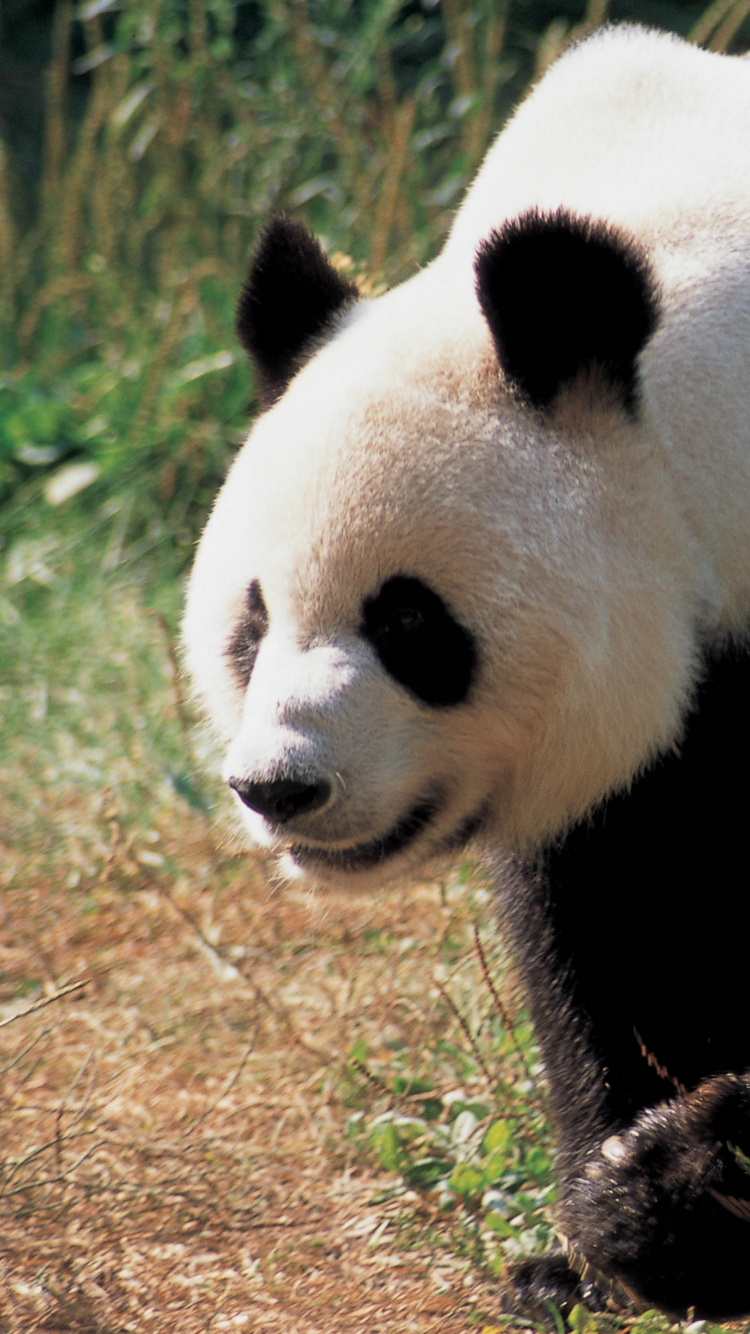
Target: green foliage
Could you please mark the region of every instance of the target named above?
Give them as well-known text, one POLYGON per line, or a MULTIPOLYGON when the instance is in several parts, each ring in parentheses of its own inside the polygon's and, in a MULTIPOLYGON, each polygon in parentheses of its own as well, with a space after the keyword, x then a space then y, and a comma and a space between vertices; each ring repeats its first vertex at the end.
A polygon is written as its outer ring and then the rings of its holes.
POLYGON ((452 1044, 436 1039, 422 1054, 419 1074, 411 1067, 415 1054, 399 1050, 388 1058, 368 1053, 360 1041, 350 1055, 352 1083, 359 1077, 360 1107, 348 1120, 348 1135, 374 1152, 382 1168, 397 1175, 407 1189, 417 1192, 438 1211, 454 1213, 481 1245, 484 1262, 499 1274, 509 1260, 544 1250, 552 1235, 550 1204, 553 1197, 551 1143, 528 1076, 536 1061, 528 1025, 517 1025, 513 1036, 504 1027, 508 1017, 495 1014, 481 1026, 481 1038, 464 1029, 466 1042, 452 1044), (487 1068, 499 1058, 503 1077, 487 1083, 487 1068), (518 1033, 523 1033, 523 1046, 518 1045, 518 1033))
POLYGON ((99 863, 103 809, 115 798, 121 820, 128 829, 147 832, 174 825, 176 812, 188 833, 205 814, 211 802, 208 776, 197 765, 183 719, 174 663, 170 658, 170 635, 179 615, 181 592, 177 579, 166 581, 161 534, 153 534, 152 564, 142 542, 130 554, 118 545, 124 517, 118 510, 105 521, 95 513, 86 525, 87 563, 80 561, 81 514, 50 533, 31 516, 26 534, 10 547, 0 599, 0 712, 4 724, 0 779, 4 840, 23 853, 30 875, 34 864, 56 880, 99 863), (150 604, 151 614, 144 614, 144 601, 150 604))

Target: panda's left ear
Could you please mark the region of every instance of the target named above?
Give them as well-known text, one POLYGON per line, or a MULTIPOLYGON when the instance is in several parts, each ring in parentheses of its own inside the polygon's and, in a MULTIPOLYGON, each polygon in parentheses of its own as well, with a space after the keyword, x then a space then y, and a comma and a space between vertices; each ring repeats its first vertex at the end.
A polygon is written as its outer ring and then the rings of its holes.
POLYGON ((561 389, 586 372, 596 372, 610 385, 630 413, 637 405, 637 357, 656 326, 658 317, 658 289, 647 257, 634 238, 614 227, 560 210, 547 215, 533 210, 506 224, 480 246, 475 263, 478 299, 491 331, 500 363, 509 378, 537 408, 549 407, 561 389))
POLYGON ((299 223, 284 215, 277 215, 261 233, 238 304, 236 320, 237 335, 255 367, 262 406, 267 408, 281 396, 292 377, 331 328, 336 316, 358 299, 357 288, 343 278, 326 257, 316 239, 299 223))

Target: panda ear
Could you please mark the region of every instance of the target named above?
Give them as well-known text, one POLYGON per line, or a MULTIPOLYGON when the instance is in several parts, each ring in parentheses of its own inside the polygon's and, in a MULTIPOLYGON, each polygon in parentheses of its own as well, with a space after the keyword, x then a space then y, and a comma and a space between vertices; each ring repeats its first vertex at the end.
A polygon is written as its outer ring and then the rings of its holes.
POLYGON ((343 278, 327 259, 317 241, 304 226, 280 214, 262 231, 238 305, 235 327, 241 343, 254 362, 262 405, 267 408, 281 395, 314 346, 329 331, 336 315, 359 299, 356 287, 343 278))
POLYGON ((475 263, 478 299, 493 336, 501 367, 536 407, 548 407, 561 389, 584 372, 595 371, 617 392, 623 404, 631 413, 637 405, 637 357, 658 322, 658 292, 647 257, 633 237, 607 224, 578 217, 562 209, 548 215, 532 210, 507 223, 480 246, 475 263))

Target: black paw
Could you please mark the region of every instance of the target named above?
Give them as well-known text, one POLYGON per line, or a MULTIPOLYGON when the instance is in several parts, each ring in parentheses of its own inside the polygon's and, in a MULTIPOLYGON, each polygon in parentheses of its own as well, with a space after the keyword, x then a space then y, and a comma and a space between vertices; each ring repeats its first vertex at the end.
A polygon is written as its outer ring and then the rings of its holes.
POLYGON ((554 1306, 563 1317, 567 1317, 576 1305, 583 1304, 591 1313, 606 1310, 607 1298, 590 1280, 582 1278, 569 1264, 562 1251, 554 1251, 545 1255, 534 1257, 511 1266, 507 1281, 508 1297, 507 1308, 553 1326, 550 1307, 554 1306))
POLYGON ((592 1184, 602 1183, 608 1200, 622 1192, 631 1208, 637 1203, 650 1212, 659 1208, 671 1217, 703 1205, 707 1194, 722 1192, 750 1197, 750 1179, 729 1145, 740 1146, 745 1153, 750 1145, 750 1091, 745 1080, 729 1073, 704 1082, 696 1090, 644 1111, 627 1130, 609 1137, 588 1164, 587 1174, 592 1184))
POLYGON ((736 1150, 746 1155, 750 1140, 750 1091, 747 1080, 729 1073, 706 1081, 697 1089, 642 1112, 632 1125, 605 1139, 579 1176, 563 1183, 561 1210, 563 1227, 576 1253, 584 1255, 597 1270, 613 1276, 640 1305, 657 1307, 683 1318, 691 1307, 702 1317, 730 1318, 750 1311, 750 1277, 746 1260, 750 1243, 750 1179, 736 1150))

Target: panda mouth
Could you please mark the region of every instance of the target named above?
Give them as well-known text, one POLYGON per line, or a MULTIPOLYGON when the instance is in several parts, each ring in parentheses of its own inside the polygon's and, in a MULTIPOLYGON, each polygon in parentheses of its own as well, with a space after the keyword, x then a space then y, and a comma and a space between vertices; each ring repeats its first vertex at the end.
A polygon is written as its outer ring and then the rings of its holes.
POLYGON ((300 844, 292 845, 288 851, 299 865, 316 864, 337 871, 349 872, 368 869, 383 863, 412 844, 437 814, 439 803, 436 798, 430 797, 420 801, 385 835, 365 843, 342 849, 326 849, 300 844))
MULTIPOLYGON (((340 849, 326 849, 300 844, 293 845, 288 851, 298 865, 317 865, 333 871, 350 872, 369 869, 382 864, 411 845, 432 821, 440 809, 440 802, 435 796, 423 799, 384 836, 353 847, 340 849)), ((481 808, 462 820, 452 833, 435 846, 434 851, 447 854, 460 851, 478 832, 487 814, 484 803, 481 808)))
POLYGON ((440 844, 440 851, 444 853, 458 853, 472 840, 479 831, 484 822, 487 815, 487 807, 484 803, 480 808, 471 815, 463 820, 459 826, 440 844))

